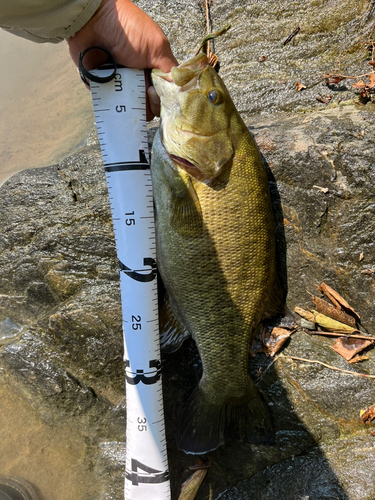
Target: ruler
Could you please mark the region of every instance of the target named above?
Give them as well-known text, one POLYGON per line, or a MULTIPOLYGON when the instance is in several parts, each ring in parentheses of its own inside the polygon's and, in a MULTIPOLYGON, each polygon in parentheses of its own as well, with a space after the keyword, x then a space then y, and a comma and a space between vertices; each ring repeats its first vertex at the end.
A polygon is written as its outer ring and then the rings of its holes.
MULTIPOLYGON (((146 97, 144 71, 118 67, 113 79, 105 83, 90 82, 90 88, 107 182, 119 263, 124 337, 127 421, 126 444, 125 500, 170 500, 170 487, 165 432, 160 358, 155 229, 153 202, 146 123, 146 97)), ((113 69, 98 69, 90 73, 103 78, 112 73, 113 69)))

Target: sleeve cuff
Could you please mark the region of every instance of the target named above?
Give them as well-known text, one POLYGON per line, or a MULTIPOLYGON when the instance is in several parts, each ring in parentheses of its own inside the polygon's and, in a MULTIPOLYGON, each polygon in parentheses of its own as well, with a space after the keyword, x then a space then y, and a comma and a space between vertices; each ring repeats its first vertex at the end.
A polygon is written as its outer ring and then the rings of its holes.
POLYGON ((15 15, 0 21, 0 27, 11 33, 26 39, 39 43, 49 42, 52 43, 58 43, 72 36, 82 28, 92 17, 101 5, 102 0, 89 0, 85 2, 81 0, 77 0, 72 2, 66 2, 62 5, 55 5, 45 12, 41 12, 33 14, 15 15), (82 8, 83 3, 87 4, 82 8))

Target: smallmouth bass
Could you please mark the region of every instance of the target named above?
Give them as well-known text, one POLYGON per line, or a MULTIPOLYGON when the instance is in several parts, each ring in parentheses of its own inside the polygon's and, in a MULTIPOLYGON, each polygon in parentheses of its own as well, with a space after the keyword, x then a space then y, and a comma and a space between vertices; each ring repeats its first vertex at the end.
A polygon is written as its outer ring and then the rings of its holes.
POLYGON ((209 64, 206 55, 202 53, 168 72, 152 71, 153 84, 161 100, 161 125, 153 144, 151 170, 154 192, 158 265, 168 296, 161 312, 162 348, 172 353, 189 334, 196 342, 202 362, 203 374, 198 386, 189 399, 182 416, 177 441, 178 447, 188 453, 201 454, 215 449, 229 439, 239 439, 254 443, 272 443, 273 430, 269 413, 262 401, 248 372, 249 343, 256 327, 262 319, 282 313, 284 297, 278 286, 276 269, 274 225, 267 177, 257 146, 237 111, 221 78, 209 64))

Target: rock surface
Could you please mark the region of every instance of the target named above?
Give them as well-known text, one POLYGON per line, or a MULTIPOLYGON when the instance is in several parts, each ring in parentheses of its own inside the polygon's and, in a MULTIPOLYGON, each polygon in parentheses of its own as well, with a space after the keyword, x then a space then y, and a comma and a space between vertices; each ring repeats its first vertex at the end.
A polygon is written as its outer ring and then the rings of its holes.
MULTIPOLYGON (((55 492, 54 500, 113 500, 122 499, 125 431, 124 384, 120 303, 117 264, 107 194, 98 143, 93 135, 85 148, 55 166, 17 174, 0 187, 0 395, 11 407, 11 392, 24 402, 11 408, 14 416, 24 414, 33 429, 55 430, 55 456, 41 452, 46 440, 34 438, 34 460, 12 455, 10 448, 0 448, 3 473, 25 476, 49 499, 48 476, 40 471, 46 466, 60 468, 76 463, 60 491, 55 492), (68 428, 75 440, 75 449, 62 452, 68 428)), ((371 55, 361 43, 375 38, 375 10, 372 2, 339 0, 299 2, 273 2, 266 0, 236 3, 226 0, 212 4, 211 13, 214 31, 231 22, 231 31, 216 42, 223 77, 238 108, 257 141, 268 170, 276 217, 280 267, 289 288, 288 306, 313 307, 309 294, 322 280, 332 286, 360 313, 364 327, 375 336, 375 167, 374 163, 375 103, 357 104, 359 97, 348 79, 329 89, 320 75, 334 71, 340 59, 340 72, 352 76, 369 72, 371 55), (299 26, 301 31, 284 47, 283 40, 299 26), (327 105, 315 99, 320 94, 333 96, 327 105), (301 81, 307 88, 297 93, 296 82, 301 81)), ((368 360, 350 365, 330 348, 334 340, 297 331, 275 362, 261 354, 250 360, 250 370, 273 415, 276 433, 275 447, 229 443, 207 456, 212 465, 196 499, 249 499, 372 500, 375 496, 374 424, 364 426, 359 416, 360 410, 375 403, 374 379, 347 374, 321 365, 292 360, 290 356, 313 360, 358 374, 375 375, 374 350, 368 349, 368 360)), ((173 499, 177 499, 179 489, 195 459, 177 450, 174 438, 184 402, 200 378, 200 361, 193 344, 187 341, 177 353, 163 357, 166 419, 173 499)), ((180 61, 192 53, 206 32, 203 3, 138 0, 138 4, 164 28, 180 61)), ((17 446, 27 442, 23 430, 11 425, 12 411, 0 427, 6 431, 8 425, 17 446)))

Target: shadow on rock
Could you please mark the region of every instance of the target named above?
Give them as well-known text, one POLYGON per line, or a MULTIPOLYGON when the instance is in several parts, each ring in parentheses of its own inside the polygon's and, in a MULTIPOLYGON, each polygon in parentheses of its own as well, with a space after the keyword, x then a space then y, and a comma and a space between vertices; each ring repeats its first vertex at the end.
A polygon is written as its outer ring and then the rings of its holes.
MULTIPOLYGON (((316 438, 301 420, 295 411, 289 392, 273 365, 258 384, 258 388, 268 404, 272 414, 276 435, 276 442, 274 446, 257 446, 233 441, 206 455, 202 458, 212 464, 206 479, 195 499, 212 498, 227 500, 247 499, 256 500, 275 500, 280 498, 293 500, 310 498, 316 500, 350 500, 348 496, 318 443, 316 438)), ((181 485, 191 474, 188 468, 195 464, 196 457, 177 450, 175 439, 179 418, 186 400, 198 381, 201 371, 199 356, 193 342, 188 340, 176 354, 163 356, 165 407, 169 458, 171 467, 172 500, 177 499, 181 485)), ((271 362, 264 354, 250 360, 250 369, 252 376, 256 381, 256 374, 266 370, 271 362)), ((326 416, 322 416, 320 424, 327 427, 326 431, 332 437, 340 435, 326 416)), ((305 409, 309 411, 309 402, 305 409)))

